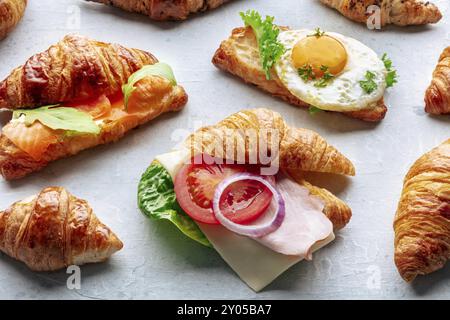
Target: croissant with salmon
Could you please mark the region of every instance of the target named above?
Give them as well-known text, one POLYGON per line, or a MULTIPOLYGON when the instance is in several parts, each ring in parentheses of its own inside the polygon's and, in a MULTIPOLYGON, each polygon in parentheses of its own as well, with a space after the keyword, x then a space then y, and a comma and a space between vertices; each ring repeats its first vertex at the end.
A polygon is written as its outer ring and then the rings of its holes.
POLYGON ((323 3, 337 10, 346 17, 354 21, 362 23, 366 23, 370 16, 374 13, 369 10, 371 6, 377 6, 381 11, 380 21, 381 27, 389 24, 393 24, 401 26, 412 25, 421 25, 435 23, 439 22, 442 17, 442 15, 438 7, 429 1, 413 0, 401 0, 403 1, 394 0, 319 0, 323 3))
POLYGON ((450 140, 448 140, 423 156, 413 165, 406 176, 394 223, 395 237, 395 262, 401 276, 408 282, 413 280, 419 275, 424 275, 435 271, 443 267, 446 262, 450 257, 450 140))
POLYGON ((425 105, 426 103, 425 111, 431 114, 446 114, 450 113, 450 47, 447 47, 440 56, 438 64, 433 74, 432 82, 426 92, 425 99, 425 105))
POLYGON ((238 159, 238 155, 243 155, 243 160, 248 163, 253 158, 256 163, 263 164, 259 156, 262 154, 262 146, 268 150, 263 154, 270 155, 271 162, 280 168, 295 181, 309 190, 311 194, 318 196, 325 202, 324 214, 331 220, 335 229, 341 229, 347 224, 351 217, 351 209, 342 201, 328 191, 310 184, 303 178, 303 173, 310 171, 355 176, 355 169, 351 161, 349 160, 317 133, 307 129, 290 127, 284 120, 280 114, 268 109, 261 108, 241 111, 230 116, 213 126, 201 128, 187 139, 185 143, 192 154, 205 153, 215 157, 231 159, 238 159), (233 154, 227 154, 228 146, 232 146, 233 154), (258 144, 252 146, 252 141, 257 140, 258 144))
POLYGON ((27 4, 27 0, 0 0, 0 39, 5 38, 8 34, 18 23, 22 18, 24 14, 27 4))
POLYGON ((183 20, 187 19, 189 15, 199 12, 202 12, 216 8, 229 0, 180 0, 176 1, 158 0, 86 0, 88 1, 101 3, 114 6, 130 12, 137 12, 146 15, 155 20, 183 20))
POLYGON ((39 194, 15 203, 4 211, 0 211, 0 250, 11 257, 23 262, 31 269, 35 271, 53 271, 73 265, 101 262, 107 259, 124 246, 117 236, 105 225, 99 220, 87 202, 74 196, 62 187, 50 187, 42 190, 39 194))
POLYGON ((177 85, 169 66, 159 62, 149 53, 139 50, 91 40, 81 36, 71 35, 42 53, 33 56, 22 66, 15 69, 0 85, 0 107, 14 109, 13 118, 3 129, 0 138, 0 172, 7 179, 16 179, 43 168, 50 162, 64 157, 73 155, 87 148, 116 141, 132 129, 149 121, 166 112, 179 110, 187 103, 187 96, 183 88, 177 85))

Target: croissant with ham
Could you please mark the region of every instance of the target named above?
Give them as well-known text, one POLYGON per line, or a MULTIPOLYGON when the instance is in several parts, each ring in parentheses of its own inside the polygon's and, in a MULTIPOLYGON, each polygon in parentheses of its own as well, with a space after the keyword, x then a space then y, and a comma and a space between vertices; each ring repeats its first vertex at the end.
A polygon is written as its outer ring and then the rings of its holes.
POLYGON ((335 229, 341 229, 348 223, 351 217, 351 209, 342 201, 328 191, 310 184, 303 178, 303 173, 310 171, 355 176, 355 169, 351 161, 344 156, 335 148, 329 144, 319 134, 307 129, 290 127, 284 120, 280 114, 268 109, 261 108, 246 110, 231 115, 216 125, 202 128, 190 136, 184 144, 191 150, 191 154, 200 153, 207 153, 215 157, 231 159, 237 159, 237 154, 245 155, 245 161, 252 159, 257 159, 257 163, 262 164, 258 156, 260 152, 259 146, 267 147, 271 159, 275 159, 282 170, 298 183, 308 189, 310 193, 319 197, 325 202, 324 214, 331 220, 335 229), (253 136, 260 143, 256 146, 252 146, 249 138, 253 136), (228 145, 233 145, 234 154, 227 154, 228 145), (276 134, 276 139, 272 138, 276 134))
POLYGON ((130 12, 137 12, 146 15, 155 20, 184 20, 190 15, 195 13, 215 9, 229 0, 180 0, 176 1, 158 0, 86 0, 89 1, 96 2, 114 6, 130 12))
POLYGON ((450 47, 447 47, 440 56, 438 64, 433 74, 432 82, 426 92, 425 99, 425 105, 426 103, 425 111, 431 114, 446 114, 450 113, 450 47))
POLYGON ((105 225, 99 220, 87 202, 74 196, 62 187, 50 187, 42 190, 39 194, 15 203, 4 211, 0 211, 0 250, 11 257, 23 262, 31 269, 35 271, 53 271, 73 265, 101 262, 107 259, 124 246, 117 236, 105 225))
POLYGON ((411 168, 406 176, 394 223, 395 237, 395 262, 401 276, 408 282, 413 280, 419 275, 424 275, 442 268, 450 256, 450 139, 421 157, 411 168))
POLYGON ((307 181, 305 172, 312 171, 353 176, 356 171, 351 161, 314 131, 289 126, 280 114, 269 109, 260 108, 240 111, 229 116, 216 124, 198 129, 175 149, 168 153, 157 155, 143 174, 138 187, 138 206, 145 215, 155 220, 170 221, 185 235, 198 243, 215 249, 244 282, 255 291, 261 290, 290 267, 303 260, 313 260, 312 254, 335 239, 335 233, 346 226, 351 219, 352 213, 348 205, 327 190, 313 185, 307 181))
POLYGON ((323 3, 334 9, 338 10, 341 14, 354 21, 362 23, 366 23, 370 16, 369 8, 374 5, 379 7, 381 11, 381 26, 392 24, 401 26, 412 25, 421 25, 435 23, 439 22, 442 17, 442 15, 438 7, 429 1, 413 0, 401 0, 403 1, 394 0, 319 0, 323 3))
POLYGON ((24 14, 25 9, 27 5, 27 0, 0 0, 0 39, 5 38, 10 31, 15 27, 22 18, 24 14))
POLYGON ((177 85, 174 79, 170 79, 152 70, 144 69, 152 66, 157 69, 164 67, 150 54, 143 51, 91 40, 81 36, 71 35, 42 53, 33 56, 22 66, 15 69, 0 85, 0 106, 4 108, 15 109, 15 118, 2 128, 0 139, 0 173, 7 179, 17 179, 46 166, 49 162, 72 155, 91 147, 116 141, 132 129, 149 121, 166 112, 179 110, 187 103, 187 96, 183 88, 177 85), (83 131, 72 133, 80 127, 66 118, 70 131, 41 122, 46 118, 36 118, 36 112, 44 113, 51 112, 57 113, 71 111, 71 115, 74 110, 78 111, 77 116, 84 115, 93 119, 88 123, 98 129, 94 133, 83 131), (135 79, 126 97, 122 91, 124 86, 133 74, 135 79), (32 108, 46 105, 53 105, 37 109, 32 108), (30 118, 26 117, 28 111, 30 118))

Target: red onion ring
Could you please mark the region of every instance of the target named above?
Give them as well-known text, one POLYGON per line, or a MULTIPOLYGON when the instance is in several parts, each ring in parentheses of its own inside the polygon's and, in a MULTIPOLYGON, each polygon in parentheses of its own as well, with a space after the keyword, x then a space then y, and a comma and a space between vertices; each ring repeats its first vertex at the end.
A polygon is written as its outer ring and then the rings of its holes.
POLYGON ((241 173, 232 176, 222 181, 216 188, 213 200, 213 211, 217 220, 227 229, 241 235, 252 237, 262 237, 277 230, 281 225, 285 217, 285 202, 280 192, 267 180, 260 176, 249 173, 241 173), (265 185, 272 193, 277 205, 277 210, 272 220, 259 226, 251 225, 253 226, 237 224, 233 222, 224 216, 221 211, 219 205, 221 197, 227 187, 234 183, 243 180, 252 180, 257 181, 265 185))

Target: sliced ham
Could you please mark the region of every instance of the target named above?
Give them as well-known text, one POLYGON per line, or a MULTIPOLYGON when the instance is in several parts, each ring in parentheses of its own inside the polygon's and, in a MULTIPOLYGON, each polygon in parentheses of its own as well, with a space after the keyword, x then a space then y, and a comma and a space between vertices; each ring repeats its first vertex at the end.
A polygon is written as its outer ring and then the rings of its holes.
MULTIPOLYGON (((254 239, 265 246, 281 254, 297 256, 310 260, 312 257, 311 249, 314 244, 330 236, 333 232, 333 225, 323 212, 324 204, 320 199, 315 196, 311 195, 305 187, 301 186, 285 176, 280 176, 277 182, 277 187, 285 200, 286 212, 285 218, 281 226, 275 231, 263 237, 254 239)), ((258 224, 262 222, 266 219, 271 219, 266 215, 251 224, 258 224)))

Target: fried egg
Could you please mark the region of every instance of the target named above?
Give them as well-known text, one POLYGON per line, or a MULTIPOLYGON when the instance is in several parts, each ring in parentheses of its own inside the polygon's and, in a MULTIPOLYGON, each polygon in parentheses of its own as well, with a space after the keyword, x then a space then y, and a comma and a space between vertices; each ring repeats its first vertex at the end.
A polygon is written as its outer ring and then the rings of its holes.
POLYGON ((373 50, 356 40, 336 33, 328 32, 323 35, 315 36, 316 31, 306 30, 289 30, 279 32, 278 41, 285 46, 286 51, 275 65, 276 72, 284 86, 295 96, 305 102, 320 109, 325 110, 342 112, 347 111, 357 111, 373 107, 375 102, 382 98, 386 89, 386 78, 387 72, 383 62, 373 50), (376 88, 371 93, 367 93, 360 85, 360 81, 366 80, 366 75, 368 71, 374 75, 373 80, 376 84, 376 88), (306 77, 299 74, 299 69, 309 66, 309 72, 315 75, 315 79, 306 77), (319 78, 323 77, 326 72, 331 79, 322 86, 318 85, 319 78))

